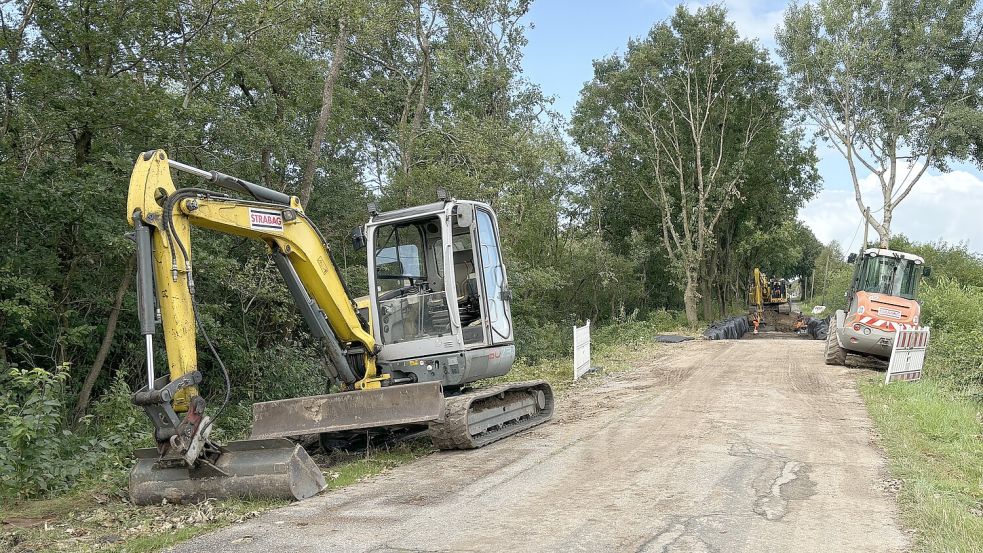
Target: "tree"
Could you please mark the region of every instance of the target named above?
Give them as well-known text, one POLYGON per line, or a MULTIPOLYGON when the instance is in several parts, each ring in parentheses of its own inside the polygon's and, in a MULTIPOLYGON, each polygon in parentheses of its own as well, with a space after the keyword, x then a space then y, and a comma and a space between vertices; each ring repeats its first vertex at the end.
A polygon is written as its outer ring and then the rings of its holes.
POLYGON ((893 1, 819 0, 817 4, 791 5, 786 13, 784 23, 777 35, 779 51, 785 62, 787 85, 796 103, 818 126, 818 135, 837 149, 847 161, 858 207, 879 235, 881 248, 888 246, 894 209, 905 199, 929 167, 945 171, 950 161, 973 158, 983 164, 983 113, 979 110, 983 99, 983 54, 980 47, 983 34, 983 14, 976 0, 899 0, 893 1), (867 208, 871 203, 862 197, 860 171, 865 169, 876 177, 880 188, 880 220, 867 208))
MULTIPOLYGON (((585 86, 574 119, 574 135, 583 150, 598 164, 619 163, 618 178, 641 191, 645 201, 658 212, 657 231, 666 254, 684 278, 684 303, 688 320, 695 325, 705 269, 716 264, 707 262, 716 245, 721 224, 730 209, 756 187, 774 185, 752 171, 786 161, 780 154, 798 134, 789 128, 789 111, 778 94, 779 70, 755 43, 741 38, 721 7, 713 6, 690 13, 681 5, 670 20, 656 25, 645 39, 629 42, 627 54, 595 62, 595 79, 585 86)), ((794 182, 776 184, 792 190, 794 182)))
POLYGON ((300 188, 299 198, 303 207, 308 204, 314 179, 314 174, 321 152, 325 132, 334 101, 334 90, 344 58, 348 40, 348 31, 344 18, 338 22, 338 32, 329 70, 325 77, 321 107, 311 144, 310 153, 305 165, 300 188))

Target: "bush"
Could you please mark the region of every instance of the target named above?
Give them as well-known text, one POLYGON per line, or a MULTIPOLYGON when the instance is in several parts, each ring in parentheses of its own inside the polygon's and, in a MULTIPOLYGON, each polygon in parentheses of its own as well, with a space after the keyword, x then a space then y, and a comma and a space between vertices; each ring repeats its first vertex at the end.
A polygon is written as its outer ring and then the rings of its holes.
POLYGON ((528 363, 535 363, 544 359, 572 355, 572 326, 562 325, 552 321, 531 321, 516 328, 515 334, 517 357, 521 360, 528 363))
POLYGON ((635 320, 629 319, 622 322, 614 322, 592 329, 592 341, 600 347, 613 344, 628 345, 652 341, 654 335, 665 332, 676 331, 687 326, 685 314, 678 311, 656 310, 649 313, 645 320, 635 320))
POLYGON ((62 427, 62 416, 64 409, 65 383, 68 377, 67 367, 63 366, 52 373, 39 368, 29 369, 9 368, 0 389, 0 497, 35 497, 66 488, 65 484, 79 475, 79 466, 68 454, 72 450, 73 434, 62 427))
POLYGON ((88 416, 74 429, 70 428, 65 417, 68 395, 65 384, 69 377, 67 365, 54 370, 10 368, 7 372, 0 388, 0 498, 40 498, 66 491, 83 479, 104 476, 122 478, 129 463, 131 450, 138 444, 149 442, 144 417, 130 403, 130 390, 122 379, 117 379, 109 391, 93 405, 93 415, 88 416))
POLYGON ((113 478, 122 485, 127 471, 131 465, 132 450, 143 447, 154 447, 150 422, 140 408, 134 406, 131 400, 132 392, 126 381, 123 373, 118 373, 107 392, 102 395, 92 406, 92 414, 86 417, 81 424, 78 437, 84 448, 92 448, 93 452, 85 466, 81 477, 107 479, 113 478))
POLYGON ((964 285, 951 278, 941 275, 936 283, 924 285, 920 294, 923 301, 922 311, 923 315, 922 324, 932 327, 932 336, 926 361, 925 375, 941 380, 956 390, 970 396, 979 401, 983 401, 983 288, 964 285))

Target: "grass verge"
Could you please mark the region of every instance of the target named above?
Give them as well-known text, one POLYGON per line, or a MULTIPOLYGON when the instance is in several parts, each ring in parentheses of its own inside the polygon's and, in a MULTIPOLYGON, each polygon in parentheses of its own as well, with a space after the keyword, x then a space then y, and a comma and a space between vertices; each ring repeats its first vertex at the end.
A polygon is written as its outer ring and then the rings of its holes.
POLYGON ((899 499, 904 524, 916 531, 914 547, 916 551, 937 552, 983 552, 983 415, 980 404, 953 396, 931 380, 923 380, 916 383, 885 385, 879 380, 870 379, 861 382, 860 389, 879 432, 881 445, 886 450, 892 475, 901 481, 899 499))
POLYGON ((573 379, 572 357, 560 357, 542 360, 534 363, 516 362, 511 371, 505 376, 488 381, 489 385, 505 382, 542 379, 550 383, 555 391, 562 392, 572 388, 578 388, 593 385, 596 376, 618 372, 630 368, 641 359, 649 358, 666 345, 653 341, 657 334, 675 334, 697 338, 700 334, 700 329, 685 327, 675 323, 656 325, 644 322, 631 322, 633 323, 613 324, 592 330, 591 357, 592 365, 598 371, 589 373, 575 383, 573 379))

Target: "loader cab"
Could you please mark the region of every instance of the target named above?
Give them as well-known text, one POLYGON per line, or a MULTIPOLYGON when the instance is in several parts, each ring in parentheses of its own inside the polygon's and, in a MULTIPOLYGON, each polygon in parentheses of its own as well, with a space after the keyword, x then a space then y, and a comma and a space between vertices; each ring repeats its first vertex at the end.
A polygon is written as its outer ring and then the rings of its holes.
POLYGON ((422 206, 375 214, 364 228, 369 264, 369 312, 374 336, 382 348, 379 357, 380 365, 396 381, 442 380, 447 385, 456 385, 506 373, 515 357, 509 292, 495 214, 486 203, 448 200, 422 206))
POLYGON ((924 265, 924 260, 920 256, 881 248, 868 248, 859 255, 851 254, 847 261, 855 264, 854 275, 849 293, 851 301, 853 294, 859 291, 903 298, 909 300, 916 300, 921 277, 930 275, 930 268, 924 265))

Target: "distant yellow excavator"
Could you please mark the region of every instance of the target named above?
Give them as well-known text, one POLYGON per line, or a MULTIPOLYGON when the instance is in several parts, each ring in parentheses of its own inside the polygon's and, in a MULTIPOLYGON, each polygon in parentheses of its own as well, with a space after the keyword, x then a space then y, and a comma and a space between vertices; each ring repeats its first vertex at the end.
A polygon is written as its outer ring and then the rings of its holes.
POLYGON ((509 291, 495 215, 488 204, 453 199, 439 193, 435 203, 386 212, 370 207, 370 222, 352 232, 355 245, 368 248, 369 296, 357 304, 339 274, 323 237, 296 198, 216 171, 207 171, 170 160, 162 149, 139 155, 130 178, 126 215, 136 241, 138 312, 146 353, 147 384, 132 397, 153 423, 156 447, 137 451, 129 488, 134 504, 194 501, 205 497, 260 496, 303 499, 325 488, 323 476, 304 449, 284 437, 315 434, 328 435, 377 428, 428 428, 433 442, 440 449, 473 449, 549 420, 554 407, 551 386, 541 381, 512 383, 472 390, 468 384, 505 374, 512 368, 515 350, 509 291), (254 425, 249 439, 222 445, 210 439, 212 424, 198 389, 203 377, 197 366, 196 336, 200 333, 226 380, 225 401, 229 401, 229 375, 201 322, 195 298, 195 277, 190 230, 192 226, 263 241, 312 335, 323 345, 327 380, 342 392, 253 404, 254 425), (203 188, 174 188, 172 168, 250 198, 236 197, 203 188), (158 378, 155 369, 157 327, 162 330, 169 374, 158 378))
POLYGON ((770 279, 756 266, 752 274, 752 280, 748 290, 749 318, 752 325, 754 334, 758 334, 759 326, 767 323, 777 327, 794 326, 794 323, 790 320, 786 322, 791 317, 782 317, 782 315, 791 315, 791 305, 789 296, 788 283, 785 279, 770 279))

